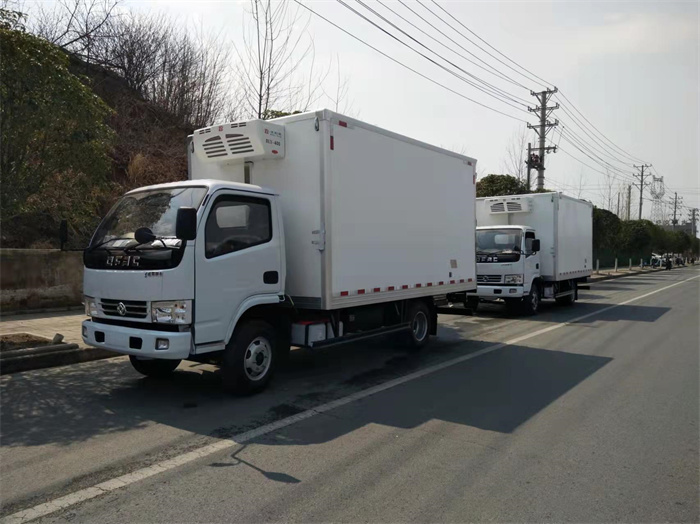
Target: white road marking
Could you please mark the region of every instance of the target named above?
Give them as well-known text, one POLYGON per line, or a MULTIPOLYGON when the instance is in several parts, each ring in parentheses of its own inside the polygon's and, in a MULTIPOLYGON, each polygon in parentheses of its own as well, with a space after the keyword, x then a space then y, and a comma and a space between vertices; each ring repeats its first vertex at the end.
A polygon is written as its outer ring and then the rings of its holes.
POLYGON ((553 325, 513 339, 487 347, 481 350, 434 365, 404 376, 321 405, 303 412, 237 435, 230 439, 220 441, 121 476, 12 514, 2 519, 1 524, 20 524, 36 519, 121 488, 196 460, 227 449, 310 418, 318 414, 330 411, 339 407, 458 364, 558 329, 606 312, 620 306, 632 303, 700 277, 697 275, 645 294, 562 323, 553 325))

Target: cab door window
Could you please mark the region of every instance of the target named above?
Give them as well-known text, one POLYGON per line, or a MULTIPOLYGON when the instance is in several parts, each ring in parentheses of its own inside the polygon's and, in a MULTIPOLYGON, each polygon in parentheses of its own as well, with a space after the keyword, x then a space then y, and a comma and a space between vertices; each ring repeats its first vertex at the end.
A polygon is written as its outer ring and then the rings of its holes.
POLYGON ((270 203, 267 199, 241 196, 225 195, 217 198, 212 207, 208 216, 205 229, 205 258, 212 258, 238 251, 269 242, 272 238, 271 213, 270 203))

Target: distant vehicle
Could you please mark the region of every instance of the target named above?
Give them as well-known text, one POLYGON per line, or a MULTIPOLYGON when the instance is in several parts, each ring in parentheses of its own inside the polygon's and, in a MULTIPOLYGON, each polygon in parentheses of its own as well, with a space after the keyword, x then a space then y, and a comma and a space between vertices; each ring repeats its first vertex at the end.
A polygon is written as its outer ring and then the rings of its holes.
POLYGON ((477 292, 468 294, 470 301, 503 299, 508 307, 528 315, 537 314, 541 298, 555 299, 559 304, 572 304, 577 298, 577 283, 592 275, 592 204, 557 193, 542 193, 477 199, 476 209, 477 221, 477 292))
POLYGON ((160 376, 173 372, 182 359, 221 363, 224 388, 241 392, 261 391, 269 381, 278 362, 290 352, 290 345, 319 348, 391 333, 412 348, 423 347, 437 330, 437 305, 466 302, 466 292, 476 289, 475 258, 475 159, 417 141, 329 111, 315 111, 268 121, 256 120, 216 125, 194 131, 188 146, 189 181, 140 188, 126 194, 103 220, 85 253, 84 285, 86 313, 92 318, 82 324, 85 343, 129 355, 134 368, 142 374, 160 376))

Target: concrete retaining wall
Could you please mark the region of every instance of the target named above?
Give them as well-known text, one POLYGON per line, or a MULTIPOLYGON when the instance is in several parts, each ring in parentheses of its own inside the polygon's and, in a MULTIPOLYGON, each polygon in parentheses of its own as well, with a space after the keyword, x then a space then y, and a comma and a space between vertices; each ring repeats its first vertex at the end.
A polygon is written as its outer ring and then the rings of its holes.
POLYGON ((4 314, 15 311, 74 306, 79 306, 82 301, 82 287, 83 269, 82 252, 62 252, 58 250, 42 249, 0 249, 0 308, 4 314))

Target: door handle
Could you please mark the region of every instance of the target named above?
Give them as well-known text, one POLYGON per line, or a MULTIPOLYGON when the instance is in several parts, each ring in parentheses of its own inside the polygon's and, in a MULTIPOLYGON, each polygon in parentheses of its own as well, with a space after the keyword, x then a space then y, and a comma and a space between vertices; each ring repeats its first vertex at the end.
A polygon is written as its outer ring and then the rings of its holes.
POLYGON ((279 281, 279 275, 277 271, 268 271, 263 274, 263 282, 266 284, 277 284, 279 281))

